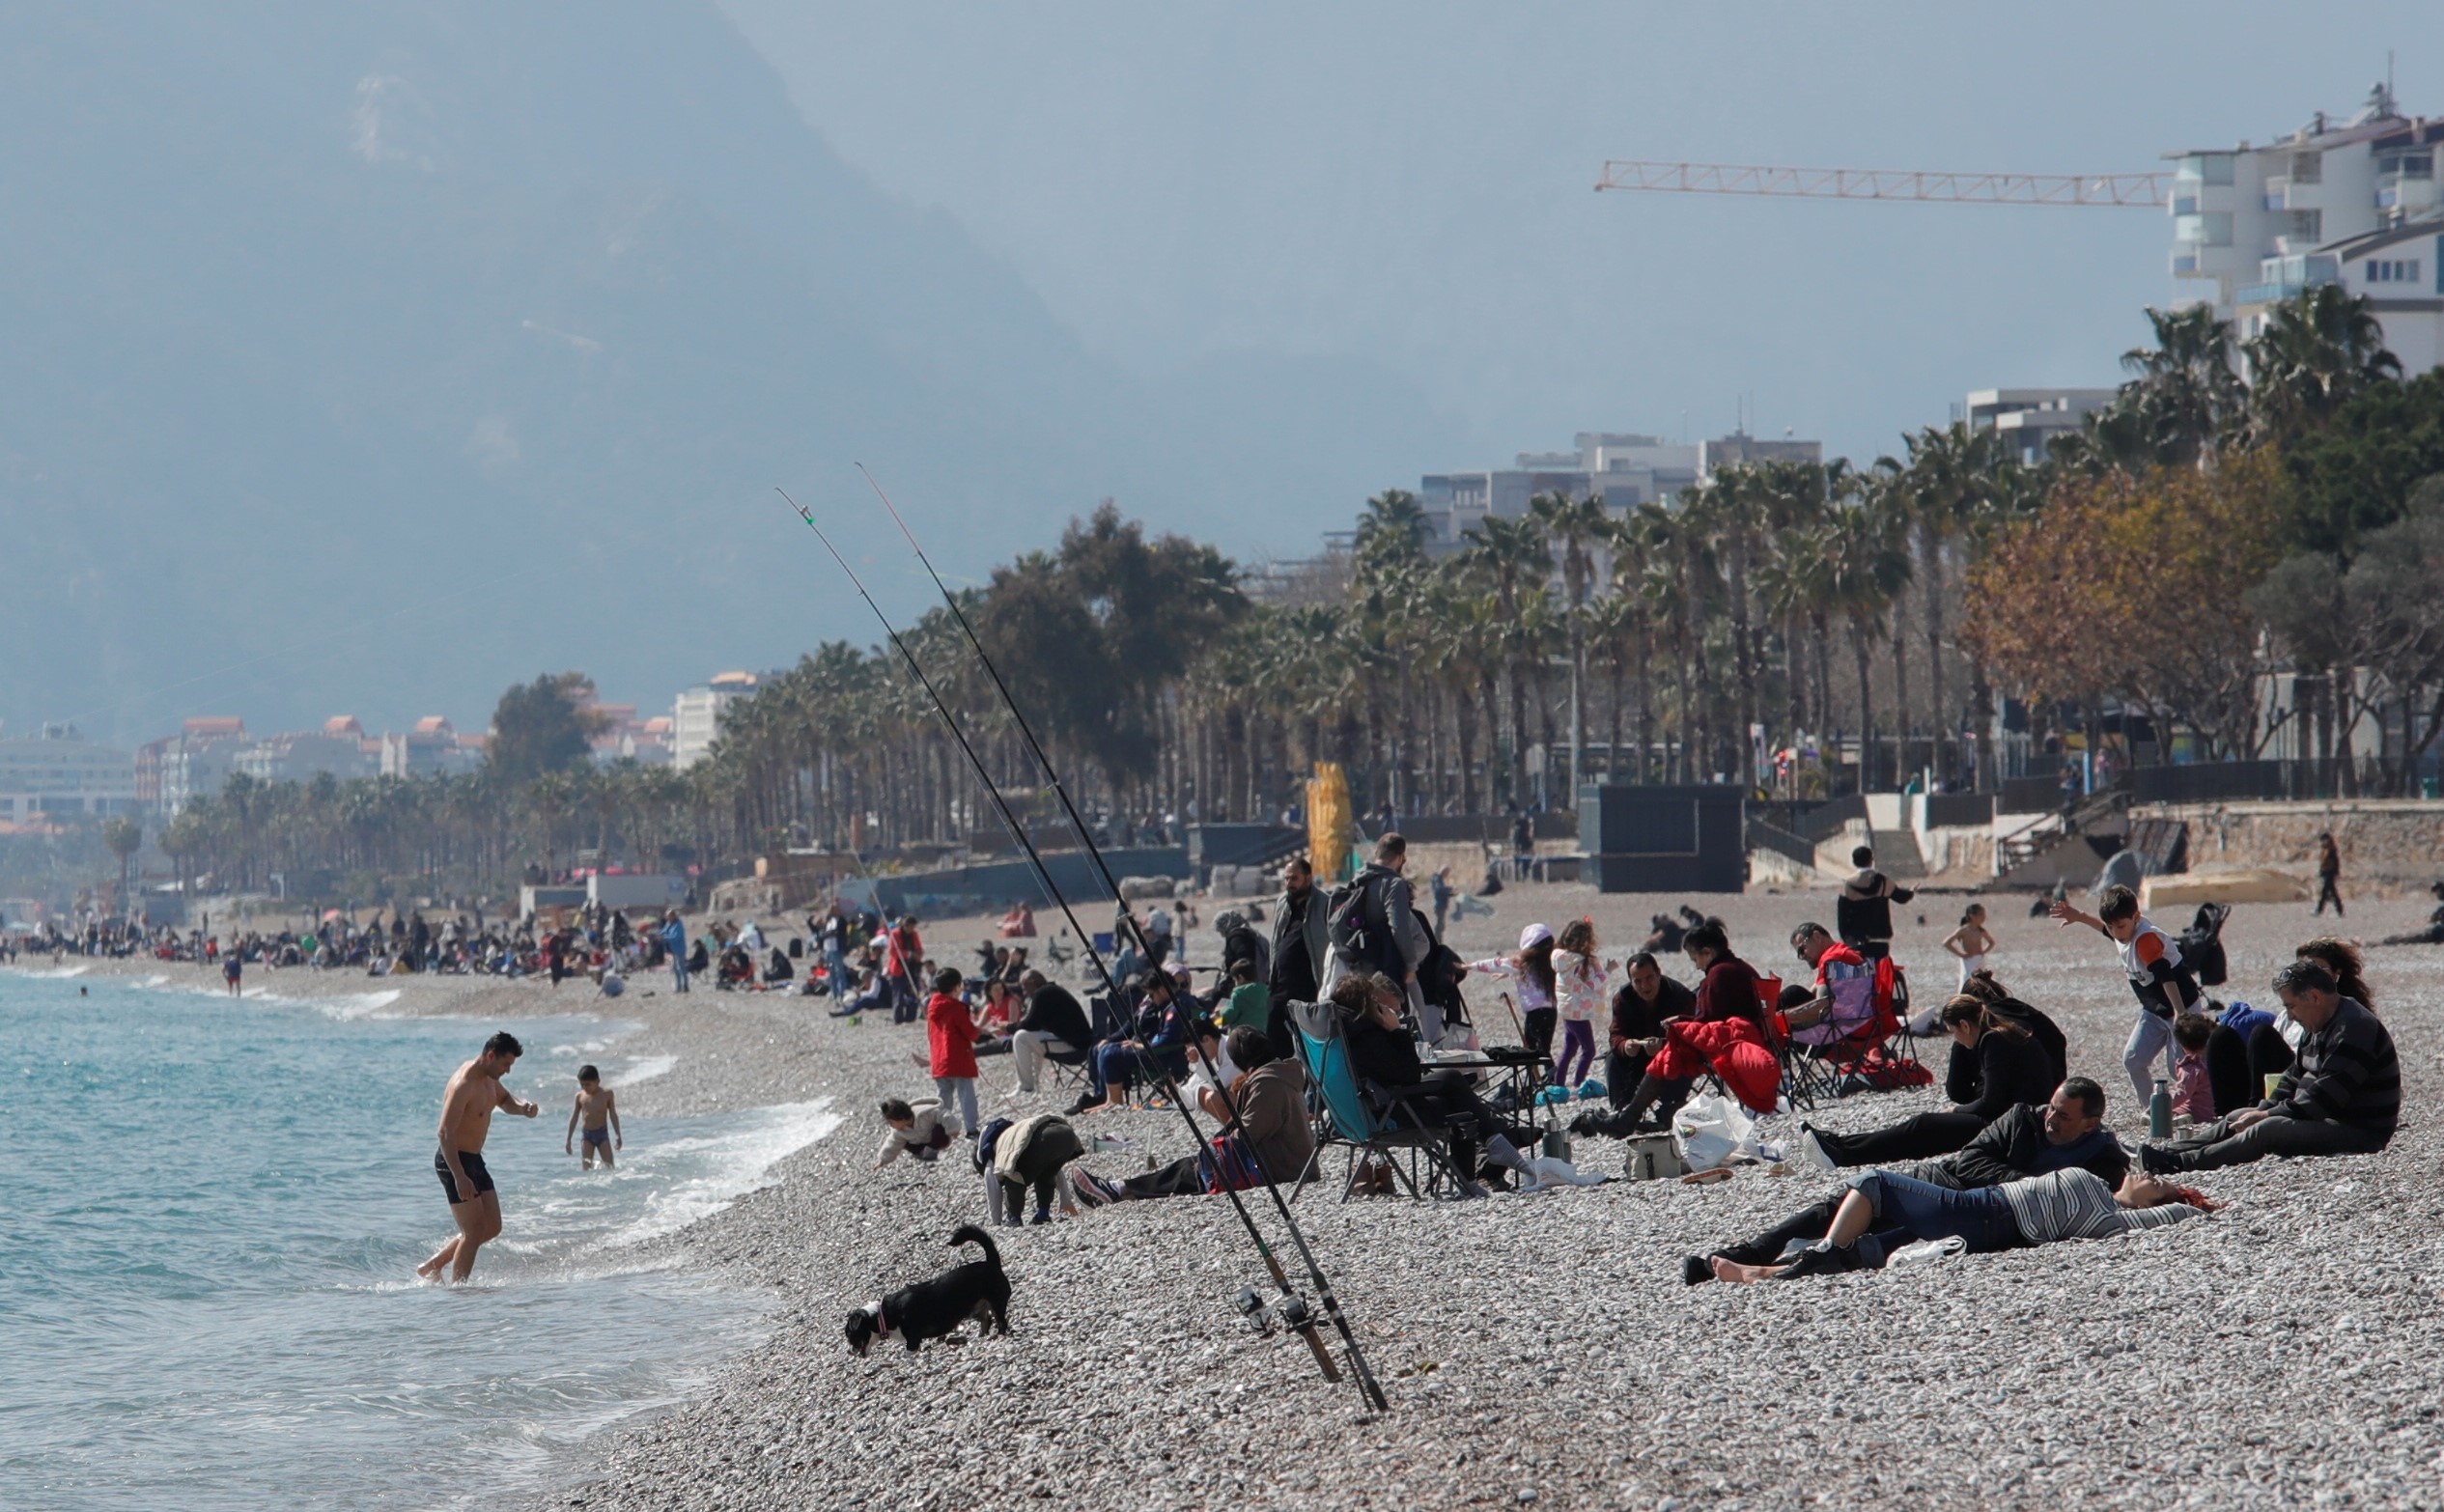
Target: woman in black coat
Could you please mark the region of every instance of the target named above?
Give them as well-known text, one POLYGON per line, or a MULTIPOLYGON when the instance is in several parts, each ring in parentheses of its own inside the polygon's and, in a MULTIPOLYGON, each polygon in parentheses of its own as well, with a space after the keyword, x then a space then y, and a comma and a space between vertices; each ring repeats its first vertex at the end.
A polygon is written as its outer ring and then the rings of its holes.
POLYGON ((1990 1122, 2021 1104, 2044 1104, 2061 1080, 2047 1049, 2025 1023, 1977 996, 1962 994, 1946 1003, 1940 1021, 1953 1042, 1945 1088, 1954 1106, 1950 1110, 1919 1114, 1888 1129, 1854 1134, 1821 1132, 1802 1124, 1801 1153, 1829 1167, 1840 1168, 1935 1158, 1960 1149, 1990 1122))

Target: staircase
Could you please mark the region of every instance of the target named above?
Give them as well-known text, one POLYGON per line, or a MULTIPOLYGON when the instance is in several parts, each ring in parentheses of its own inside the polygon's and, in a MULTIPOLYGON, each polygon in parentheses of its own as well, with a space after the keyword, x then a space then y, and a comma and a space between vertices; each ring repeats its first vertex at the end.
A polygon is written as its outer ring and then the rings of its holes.
POLYGON ((1868 843, 1874 853, 1876 868, 1896 881, 1904 882, 1922 879, 1926 876, 1918 837, 1911 829, 1870 831, 1868 843))
POLYGON ((2082 837, 2091 826, 2118 817, 2129 801, 2127 795, 2114 789, 2090 796, 2066 817, 2061 813, 2048 814, 1998 840, 1996 885, 2008 885, 2011 874, 2075 837, 2082 837))

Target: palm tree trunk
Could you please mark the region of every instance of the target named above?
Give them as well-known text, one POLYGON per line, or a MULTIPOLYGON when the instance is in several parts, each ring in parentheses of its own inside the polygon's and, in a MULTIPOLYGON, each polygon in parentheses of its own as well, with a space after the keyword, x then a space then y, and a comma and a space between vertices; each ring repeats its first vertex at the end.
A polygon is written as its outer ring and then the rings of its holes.
POLYGON ((1874 729, 1872 714, 1868 648, 1865 621, 1854 615, 1849 623, 1849 635, 1854 657, 1858 683, 1859 731, 1859 791, 1863 795, 1872 790, 1874 729))
POLYGON ((1731 534, 1729 587, 1735 682, 1738 691, 1738 727, 1734 734, 1744 785, 1753 791, 1757 778, 1750 731, 1758 719, 1757 654, 1752 638, 1747 579, 1750 550, 1747 528, 1736 525, 1731 534))
POLYGON ((1910 767, 1908 744, 1911 730, 1907 649, 1908 643, 1903 598, 1896 594, 1892 603, 1890 632, 1893 664, 1896 681, 1895 717, 1896 721, 1896 758, 1893 774, 1896 786, 1905 784, 1910 767))
POLYGON ((1475 724, 1474 706, 1464 684, 1454 685, 1452 697, 1457 752, 1460 806, 1463 813, 1476 813, 1475 781, 1473 769, 1475 724))
POLYGON ((1654 742, 1654 727, 1652 659, 1652 637, 1650 628, 1642 620, 1639 626, 1637 642, 1638 735, 1639 744, 1633 780, 1643 784, 1650 780, 1650 759, 1654 742))
POLYGON ((1944 755, 1945 741, 1952 720, 1946 704, 1942 648, 1943 627, 1943 541, 1935 521, 1922 518, 1919 530, 1925 592, 1924 626, 1929 672, 1931 762, 1940 775, 1951 771, 1944 755))

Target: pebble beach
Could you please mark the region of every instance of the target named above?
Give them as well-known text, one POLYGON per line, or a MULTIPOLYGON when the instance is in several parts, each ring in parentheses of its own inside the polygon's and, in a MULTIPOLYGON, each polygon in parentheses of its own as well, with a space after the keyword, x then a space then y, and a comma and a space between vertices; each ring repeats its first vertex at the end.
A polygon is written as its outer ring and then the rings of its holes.
MULTIPOLYGON (((650 979, 592 1010, 643 1025, 632 1045, 671 1064, 630 1095, 636 1112, 690 1113, 828 1097, 847 1122, 773 1168, 769 1185, 664 1242, 676 1261, 770 1293, 769 1334, 679 1408, 599 1434, 536 1507, 603 1509, 1354 1507, 2254 1506, 2444 1504, 2444 1215, 2434 1009, 2444 947, 2373 949, 2367 972, 2405 1067, 2402 1131, 2380 1156, 2243 1166, 2200 1180, 2224 1211, 2170 1229, 1793 1284, 1684 1286, 1680 1256, 1752 1232, 1837 1187, 1829 1174, 1751 1166, 1710 1187, 1631 1182, 1456 1204, 1337 1197, 1340 1152, 1295 1207, 1391 1401, 1381 1414, 1322 1377, 1295 1335, 1256 1336, 1229 1302, 1265 1272, 1221 1198, 1144 1202, 997 1234, 1014 1287, 1012 1336, 853 1357, 840 1332, 845 1310, 958 1261, 945 1236, 983 1214, 980 1184, 963 1160, 872 1171, 877 1099, 928 1094, 918 1028, 828 1020, 818 999, 700 991, 681 998, 650 979)), ((2025 916, 2025 899, 1990 899, 1996 975, 2068 1031, 2071 1067, 2107 1087, 2110 1123, 2133 1143, 2145 1131, 2119 1063, 2134 1006, 2101 938, 2025 916)), ((1591 916, 1609 955, 1634 948, 1649 914, 1690 900, 1726 918, 1735 949, 1765 971, 1797 970, 1784 942, 1795 922, 1831 914, 1829 892, 1660 900, 1555 885, 1514 887, 1451 931, 1464 955, 1496 954, 1526 921, 1591 916)), ((2340 927, 2298 905, 2240 906, 2225 931, 2233 979, 2214 995, 2253 997, 2295 942, 2325 933, 2371 938, 2422 923, 2423 906, 2363 902, 2340 927)), ((587 1010, 590 993, 411 978, 398 1009, 475 1016, 587 1010)), ((1954 978, 1937 945, 1964 900, 1932 894, 1896 912, 1896 950, 1924 1000, 1954 978)), ((1115 1177, 1190 1148, 1176 1114, 1145 1109, 1079 1119, 1133 1144, 1088 1162, 1115 1177)), ((1809 1115, 1820 1128, 1869 1129, 1942 1104, 1940 1087, 1847 1098, 1809 1115)), ((1006 1058, 984 1061, 986 1117, 1066 1106, 1067 1089, 1017 1096, 1006 1058)), ((936 959, 965 960, 980 920, 927 925, 936 959)), ((1511 1038, 1501 1005, 1481 988, 1470 999, 1488 1041, 1511 1038)), ((1580 1168, 1618 1175, 1622 1145, 1581 1139, 1580 1168)), ((1209 931, 1189 956, 1215 959, 1209 931)))

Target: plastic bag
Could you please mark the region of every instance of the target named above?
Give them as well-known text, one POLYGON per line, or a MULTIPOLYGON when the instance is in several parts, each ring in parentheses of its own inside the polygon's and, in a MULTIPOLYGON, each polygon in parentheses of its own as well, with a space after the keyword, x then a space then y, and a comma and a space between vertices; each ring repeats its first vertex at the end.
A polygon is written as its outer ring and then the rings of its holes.
POLYGON ((1694 1097, 1675 1113, 1672 1120, 1672 1135, 1685 1166, 1692 1172, 1723 1167, 1739 1157, 1756 1157, 1755 1121, 1743 1108, 1727 1097, 1710 1093, 1694 1097))

